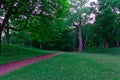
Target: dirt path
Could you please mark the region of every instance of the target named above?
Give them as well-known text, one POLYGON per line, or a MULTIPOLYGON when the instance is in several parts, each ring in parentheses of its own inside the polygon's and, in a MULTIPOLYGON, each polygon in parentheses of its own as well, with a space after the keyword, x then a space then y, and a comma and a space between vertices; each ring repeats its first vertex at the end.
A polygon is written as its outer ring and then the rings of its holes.
POLYGON ((45 59, 48 59, 61 54, 61 52, 58 53, 52 54, 50 54, 46 55, 32 58, 24 60, 17 61, 6 64, 0 65, 0 76, 4 75, 10 72, 21 68, 34 63, 45 59))

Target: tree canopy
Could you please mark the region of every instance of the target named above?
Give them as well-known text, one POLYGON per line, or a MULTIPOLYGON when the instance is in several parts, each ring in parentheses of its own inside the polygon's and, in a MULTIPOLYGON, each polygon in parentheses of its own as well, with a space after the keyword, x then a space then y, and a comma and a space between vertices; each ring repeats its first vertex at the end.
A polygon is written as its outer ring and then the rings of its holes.
POLYGON ((38 48, 48 49, 49 46, 51 50, 52 49, 67 50, 75 51, 73 50, 83 51, 83 49, 91 47, 104 48, 107 52, 109 48, 110 47, 114 47, 119 46, 120 42, 120 35, 119 37, 120 31, 120 26, 119 28, 120 22, 120 4, 119 0, 98 0, 95 2, 91 2, 89 6, 87 5, 89 0, 13 0, 0 0, 0 36, 1 34, 0 40, 0 44, 1 46, 1 41, 6 43, 9 44, 24 44, 22 45, 28 44, 33 46, 36 45, 40 47, 38 48))

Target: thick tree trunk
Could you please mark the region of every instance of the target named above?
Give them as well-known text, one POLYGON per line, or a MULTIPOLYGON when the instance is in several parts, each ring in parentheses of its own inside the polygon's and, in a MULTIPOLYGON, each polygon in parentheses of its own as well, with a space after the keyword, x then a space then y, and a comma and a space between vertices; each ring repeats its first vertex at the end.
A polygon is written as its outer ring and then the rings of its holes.
POLYGON ((42 49, 43 45, 44 44, 40 43, 40 49, 42 49))
POLYGON ((86 35, 85 42, 84 43, 84 47, 83 45, 84 49, 87 43, 88 37, 88 35, 86 35))
POLYGON ((10 44, 10 40, 9 29, 6 29, 5 35, 6 39, 6 44, 10 44))
POLYGON ((108 52, 109 46, 109 41, 107 39, 105 42, 105 48, 106 52, 108 52))
POLYGON ((78 26, 78 34, 79 46, 78 51, 81 52, 82 52, 83 48, 82 37, 82 26, 80 26, 82 25, 78 26))

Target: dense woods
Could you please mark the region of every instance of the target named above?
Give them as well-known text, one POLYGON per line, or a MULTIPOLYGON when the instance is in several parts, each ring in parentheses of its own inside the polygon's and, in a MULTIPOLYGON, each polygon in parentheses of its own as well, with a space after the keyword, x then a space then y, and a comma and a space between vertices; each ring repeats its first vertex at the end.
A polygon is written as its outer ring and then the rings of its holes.
POLYGON ((110 47, 119 47, 120 45, 120 4, 119 0, 100 0, 93 2, 88 3, 89 0, 0 0, 0 48, 2 51, 2 44, 14 45, 18 45, 35 47, 41 49, 53 50, 72 51, 77 51, 81 52, 85 49, 92 48, 105 48, 106 51, 108 51, 110 47))

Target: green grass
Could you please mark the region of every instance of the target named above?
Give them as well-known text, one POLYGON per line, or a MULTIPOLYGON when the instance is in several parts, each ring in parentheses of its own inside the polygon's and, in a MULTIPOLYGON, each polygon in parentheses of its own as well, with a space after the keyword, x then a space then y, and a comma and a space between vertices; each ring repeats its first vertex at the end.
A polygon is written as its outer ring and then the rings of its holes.
POLYGON ((101 53, 99 54, 103 53, 107 53, 106 52, 104 48, 91 48, 87 49, 84 49, 83 52, 88 53, 101 53))
MULTIPOLYGON (((0 80, 120 80, 120 55, 109 55, 112 54, 120 54, 120 48, 110 48, 109 53, 107 53, 103 50, 105 49, 91 49, 87 50, 82 53, 66 53, 56 57, 38 62, 31 65, 15 71, 9 73, 5 75, 0 77, 0 80), (95 54, 95 53, 99 53, 99 54, 95 54), (103 54, 100 54, 101 52, 103 54), (85 52, 90 52, 88 53, 85 52)), ((16 46, 3 46, 3 52, 4 53, 0 54, 0 64, 2 64, 13 61, 29 58, 35 56, 39 56, 41 55, 53 53, 54 51, 53 52, 41 50, 39 50, 32 48, 27 48, 16 46)))
POLYGON ((54 51, 48 51, 40 50, 32 48, 28 48, 17 46, 12 46, 4 45, 2 46, 3 50, 1 54, 0 52, 0 64, 4 64, 10 62, 24 59, 31 58, 35 56, 39 56, 52 53, 56 52, 54 51))
POLYGON ((83 52, 88 53, 103 54, 108 54, 106 53, 114 55, 120 55, 120 48, 118 47, 119 48, 113 47, 109 49, 107 53, 104 48, 94 48, 84 49, 83 52))
POLYGON ((114 54, 119 54, 120 56, 120 48, 118 47, 119 48, 114 47, 109 49, 109 53, 114 54))
POLYGON ((82 53, 84 54, 76 53, 66 53, 59 56, 57 56, 51 59, 41 61, 32 65, 31 65, 7 74, 1 77, 0 76, 0 80, 120 80, 120 56, 118 55, 99 54, 94 54, 82 53))

